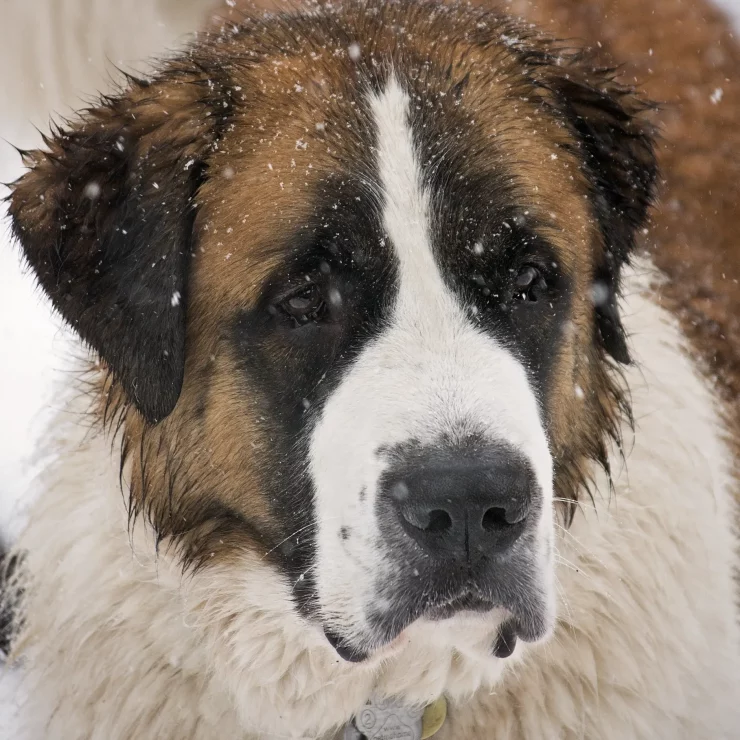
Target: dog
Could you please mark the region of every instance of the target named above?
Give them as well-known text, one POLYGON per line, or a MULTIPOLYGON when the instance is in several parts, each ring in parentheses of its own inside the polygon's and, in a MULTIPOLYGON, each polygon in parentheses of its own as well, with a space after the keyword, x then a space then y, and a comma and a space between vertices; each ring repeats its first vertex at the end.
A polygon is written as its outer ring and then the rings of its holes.
MULTIPOLYGON (((16 627, 11 654, 25 674, 27 734, 47 738, 497 738, 733 738, 740 731, 735 512, 737 420, 732 398, 739 252, 732 239, 732 183, 712 131, 735 138, 737 85, 723 81, 686 122, 648 86, 643 94, 601 60, 613 49, 587 54, 501 12, 426 2, 381 3, 369 0, 229 18, 147 79, 135 79, 47 137, 45 149, 23 153, 28 170, 12 187, 10 210, 17 239, 43 290, 90 350, 85 374, 46 435, 45 446, 56 455, 38 479, 40 495, 16 549, 17 566, 8 586, 16 627), (723 255, 724 283, 704 264, 709 252, 723 255), (713 244, 699 238, 706 227, 721 236, 713 244)), ((692 9, 674 22, 625 34, 624 44, 651 38, 656 80, 692 9)), ((687 62, 687 71, 736 68, 740 54, 722 35, 706 58, 687 62)), ((556 0, 525 11, 530 20, 568 24, 571 2, 556 0)), ((637 3, 610 3, 609 21, 618 30, 637 3)))

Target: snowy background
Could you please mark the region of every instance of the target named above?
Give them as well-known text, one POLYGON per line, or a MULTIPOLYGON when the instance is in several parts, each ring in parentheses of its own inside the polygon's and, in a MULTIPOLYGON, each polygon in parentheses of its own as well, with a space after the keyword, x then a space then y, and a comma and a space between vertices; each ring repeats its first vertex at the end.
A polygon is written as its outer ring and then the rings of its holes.
MULTIPOLYGON (((25 148, 39 144, 37 128, 46 128, 50 112, 63 113, 94 91, 104 89, 112 63, 126 68, 161 51, 172 48, 205 19, 212 0, 61 0, 0 0, 0 59, 4 71, 0 85, 0 182, 12 182, 22 171, 19 155, 9 142, 25 148)), ((12 243, 5 214, 5 204, 0 201, 0 543, 10 544, 23 522, 23 513, 35 467, 34 454, 47 417, 54 407, 54 387, 75 352, 74 340, 56 317, 21 264, 18 247, 12 243)), ((14 687, 15 675, 0 668, 0 739, 16 737, 11 723, 19 699, 14 687)), ((717 0, 718 5, 729 12, 740 32, 740 0, 717 0)), ((0 199, 8 192, 0 185, 0 199)))

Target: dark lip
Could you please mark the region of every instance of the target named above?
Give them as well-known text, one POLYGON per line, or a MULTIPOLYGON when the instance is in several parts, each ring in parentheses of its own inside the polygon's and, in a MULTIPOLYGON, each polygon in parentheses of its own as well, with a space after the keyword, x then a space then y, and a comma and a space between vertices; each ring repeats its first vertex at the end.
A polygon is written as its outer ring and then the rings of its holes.
POLYGON ((451 618, 457 615, 461 612, 467 611, 481 613, 492 611, 496 606, 491 600, 470 591, 465 591, 442 603, 429 605, 420 615, 434 621, 439 621, 451 618))
POLYGON ((327 640, 341 658, 347 662, 354 663, 359 663, 364 661, 370 657, 371 652, 353 646, 343 638, 328 628, 324 627, 324 634, 327 640))

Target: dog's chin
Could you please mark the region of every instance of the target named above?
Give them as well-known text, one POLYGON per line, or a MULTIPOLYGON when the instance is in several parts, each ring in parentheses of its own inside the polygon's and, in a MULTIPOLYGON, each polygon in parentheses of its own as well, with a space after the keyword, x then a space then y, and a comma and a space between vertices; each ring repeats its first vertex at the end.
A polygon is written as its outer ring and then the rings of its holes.
POLYGON ((503 606, 473 591, 463 591, 448 598, 425 603, 421 608, 394 608, 372 619, 372 629, 368 634, 352 638, 345 637, 325 626, 324 631, 326 638, 340 657, 349 662, 362 663, 377 657, 384 657, 396 647, 404 642, 403 635, 414 623, 421 621, 440 623, 451 620, 465 624, 489 625, 492 636, 489 654, 498 658, 508 658, 513 651, 518 640, 529 643, 542 641, 551 634, 554 624, 554 611, 546 598, 523 599, 520 604, 503 606))

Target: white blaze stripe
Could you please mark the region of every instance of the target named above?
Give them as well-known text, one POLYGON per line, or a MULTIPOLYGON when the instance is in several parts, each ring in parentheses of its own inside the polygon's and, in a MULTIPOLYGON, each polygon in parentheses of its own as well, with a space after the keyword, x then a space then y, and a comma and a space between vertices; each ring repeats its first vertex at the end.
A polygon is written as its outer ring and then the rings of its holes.
MULTIPOLYGON (((535 466, 540 482, 546 489, 550 483, 551 463, 536 401, 523 367, 506 349, 474 327, 462 307, 445 284, 434 256, 431 240, 430 197, 424 188, 423 179, 408 118, 410 99, 395 77, 391 77, 384 91, 370 100, 378 136, 378 168, 384 201, 383 222, 399 262, 400 285, 395 307, 393 325, 410 341, 405 352, 410 360, 427 359, 436 376, 431 382, 432 388, 446 398, 448 407, 444 409, 444 400, 433 416, 435 420, 446 419, 448 428, 429 429, 427 434, 438 438, 443 431, 455 437, 470 431, 499 429, 499 439, 526 448, 530 458, 539 458, 540 465, 535 466), (478 399, 481 392, 489 403, 499 394, 498 418, 484 418, 467 400, 478 399), (497 370, 498 377, 492 377, 491 369, 497 370), (466 377, 474 385, 466 387, 466 377), (536 440, 535 449, 529 445, 536 440)), ((416 408, 407 405, 408 413, 413 414, 416 408)))
POLYGON ((474 434, 515 447, 530 461, 546 501, 541 522, 542 563, 548 559, 552 531, 552 463, 536 400, 523 367, 499 342, 477 329, 444 281, 432 249, 430 198, 425 189, 408 117, 409 97, 393 76, 383 91, 369 100, 377 132, 377 164, 383 200, 383 222, 399 265, 399 285, 389 326, 363 349, 329 398, 311 437, 310 470, 316 490, 317 542, 317 585, 323 613, 339 629, 360 638, 364 626, 361 614, 374 599, 373 587, 378 576, 392 578, 400 567, 394 558, 386 558, 380 543, 375 507, 378 480, 386 464, 377 450, 412 440, 431 445, 444 440, 463 440, 474 434), (336 535, 341 526, 350 527, 352 534, 345 542, 336 535))
POLYGON ((378 168, 384 201, 383 222, 399 259, 402 284, 408 280, 412 285, 403 285, 400 295, 404 298, 408 291, 403 288, 418 289, 422 287, 433 290, 440 295, 445 293, 433 256, 430 242, 428 196, 423 187, 422 177, 415 150, 412 132, 408 123, 409 98, 395 78, 391 77, 387 87, 382 94, 371 99, 371 108, 377 128, 378 144, 378 168))

